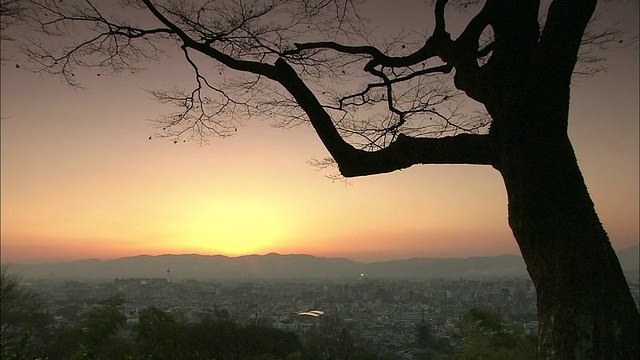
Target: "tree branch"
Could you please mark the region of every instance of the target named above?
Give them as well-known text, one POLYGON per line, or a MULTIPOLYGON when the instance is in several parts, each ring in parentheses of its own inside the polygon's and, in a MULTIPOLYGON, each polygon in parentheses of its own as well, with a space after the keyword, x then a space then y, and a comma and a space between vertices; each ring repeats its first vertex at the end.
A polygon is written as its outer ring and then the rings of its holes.
POLYGON ((595 10, 597 0, 556 0, 550 5, 546 22, 540 38, 540 60, 541 72, 546 73, 545 79, 551 80, 556 79, 565 82, 568 86, 576 63, 585 30, 595 10))
POLYGON ((424 45, 416 51, 406 56, 397 57, 389 56, 373 46, 349 46, 340 44, 332 41, 301 43, 294 43, 296 49, 286 51, 281 55, 286 56, 299 54, 305 50, 329 49, 347 54, 356 55, 370 55, 371 61, 366 65, 369 69, 380 65, 393 68, 411 66, 427 60, 438 55, 438 48, 442 42, 451 40, 449 34, 445 31, 444 8, 448 0, 437 0, 435 11, 436 24, 433 35, 426 40, 424 45))
POLYGON ((463 134, 451 137, 435 138, 415 138, 400 134, 397 139, 384 149, 372 152, 356 149, 345 141, 338 132, 330 117, 312 92, 299 77, 293 68, 283 59, 278 59, 275 64, 278 74, 278 82, 290 92, 309 117, 312 124, 324 145, 338 164, 341 174, 346 177, 362 176, 389 172, 409 167, 416 164, 474 164, 491 165, 494 160, 491 144, 488 135, 463 134))
POLYGON ((236 59, 210 46, 209 41, 199 42, 193 39, 189 36, 180 28, 175 24, 169 20, 152 4, 150 0, 143 0, 143 2, 155 17, 171 30, 183 41, 184 45, 202 53, 222 63, 232 69, 266 76, 274 80, 274 69, 272 65, 253 61, 242 60, 236 59))
POLYGON ((348 177, 363 176, 390 172, 403 169, 418 164, 461 164, 492 165, 494 161, 493 151, 488 135, 466 134, 440 138, 415 138, 400 134, 397 139, 386 148, 373 152, 358 151, 357 156, 353 156, 347 161, 337 161, 342 175, 348 177))
POLYGON ((395 57, 389 56, 383 53, 378 49, 372 46, 349 46, 336 43, 331 41, 325 42, 295 43, 296 49, 283 52, 283 56, 293 55, 297 54, 305 50, 328 49, 334 50, 343 53, 354 55, 369 55, 372 59, 368 66, 375 66, 380 65, 388 67, 404 67, 414 65, 437 55, 433 41, 427 41, 424 46, 415 52, 407 56, 399 57, 395 57))

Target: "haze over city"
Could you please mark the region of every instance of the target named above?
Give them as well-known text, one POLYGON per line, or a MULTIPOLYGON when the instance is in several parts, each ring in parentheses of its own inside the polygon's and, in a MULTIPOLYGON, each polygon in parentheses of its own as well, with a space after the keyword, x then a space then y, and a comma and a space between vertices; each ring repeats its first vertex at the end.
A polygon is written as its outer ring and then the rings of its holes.
MULTIPOLYGON (((507 200, 499 172, 487 166, 417 166, 393 173, 333 182, 325 177, 331 171, 319 171, 308 162, 329 156, 311 127, 301 126, 288 130, 272 129, 268 119, 252 119, 231 138, 211 140, 205 147, 195 142, 176 143, 155 137, 151 121, 173 110, 153 100, 145 90, 190 84, 192 71, 181 56, 175 53, 136 75, 105 76, 95 69, 78 70, 77 77, 86 89, 72 89, 57 79, 28 72, 20 64, 10 60, 2 63, 1 92, 1 240, 3 263, 53 262, 91 258, 110 259, 141 254, 220 254, 234 256, 275 252, 283 254, 302 253, 367 261, 425 257, 460 257, 520 253, 507 222, 507 200)), ((607 52, 606 70, 591 77, 576 79, 572 91, 570 135, 597 210, 616 250, 638 245, 639 222, 638 139, 639 58, 637 45, 607 52)), ((380 1, 376 15, 385 17, 391 32, 409 26, 420 32, 432 29, 433 23, 422 23, 423 14, 415 9, 399 7, 380 1)), ((638 14, 638 2, 632 1, 616 9, 608 9, 612 18, 621 19, 630 39, 638 36, 638 17, 623 14, 638 14)))

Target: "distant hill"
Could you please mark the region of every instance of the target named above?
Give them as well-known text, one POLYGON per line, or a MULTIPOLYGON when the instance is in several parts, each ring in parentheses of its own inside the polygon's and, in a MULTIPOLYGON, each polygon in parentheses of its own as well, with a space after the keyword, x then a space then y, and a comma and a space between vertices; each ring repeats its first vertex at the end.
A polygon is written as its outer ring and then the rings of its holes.
MULTIPOLYGON (((93 280, 110 280, 116 278, 164 278, 168 276, 172 279, 284 279, 357 278, 362 275, 372 278, 450 278, 488 276, 527 276, 525 264, 520 256, 507 254, 498 256, 459 258, 415 258, 403 260, 369 263, 361 263, 342 258, 327 258, 301 254, 285 255, 271 253, 266 255, 251 255, 237 257, 196 255, 163 255, 155 256, 143 255, 103 261, 94 259, 52 264, 11 264, 10 269, 26 279, 93 280)), ((638 246, 619 251, 618 255, 624 270, 638 269, 638 246)))
POLYGON ((161 255, 155 256, 143 255, 103 261, 94 259, 52 264, 11 264, 12 271, 18 272, 26 279, 48 278, 53 279, 90 279, 95 280, 121 278, 164 278, 168 276, 172 279, 205 279, 228 278, 323 278, 344 277, 359 273, 357 268, 363 264, 340 258, 325 258, 308 255, 283 255, 273 253, 265 255, 252 255, 236 257, 230 257, 219 255, 161 255))
POLYGON ((516 255, 506 254, 499 256, 476 257, 462 258, 414 258, 405 260, 381 262, 368 264, 363 267, 366 274, 375 277, 404 278, 409 277, 413 278, 424 277, 432 278, 445 277, 497 276, 527 276, 526 267, 522 258, 516 255))
POLYGON ((632 247, 620 250, 617 253, 622 269, 630 271, 634 270, 637 272, 638 269, 640 269, 640 246, 637 245, 632 247))

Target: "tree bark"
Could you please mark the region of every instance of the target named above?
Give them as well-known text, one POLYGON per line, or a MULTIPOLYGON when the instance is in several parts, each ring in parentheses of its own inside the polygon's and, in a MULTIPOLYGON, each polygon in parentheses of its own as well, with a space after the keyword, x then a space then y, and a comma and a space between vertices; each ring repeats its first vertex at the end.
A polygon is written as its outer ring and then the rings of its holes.
MULTIPOLYGON (((616 255, 594 208, 567 134, 561 131, 531 136, 533 132, 518 128, 517 134, 503 134, 499 140, 502 155, 497 166, 504 179, 509 201, 509 223, 536 288, 539 324, 538 359, 638 359, 639 320, 637 310, 616 255)), ((540 120, 527 116, 527 124, 540 120)))
POLYGON ((496 34, 496 49, 488 67, 484 68, 480 92, 492 94, 483 101, 493 119, 490 135, 497 155, 494 167, 499 170, 504 180, 509 202, 509 223, 536 288, 539 323, 538 359, 639 359, 639 319, 638 312, 616 255, 594 208, 567 132, 569 113, 571 76, 576 60, 582 34, 595 6, 595 1, 580 1, 568 0, 554 1, 539 42, 535 41, 537 31, 533 23, 534 12, 514 3, 495 1, 501 4, 492 12, 491 24, 496 34), (531 26, 520 26, 516 23, 531 23, 531 26))

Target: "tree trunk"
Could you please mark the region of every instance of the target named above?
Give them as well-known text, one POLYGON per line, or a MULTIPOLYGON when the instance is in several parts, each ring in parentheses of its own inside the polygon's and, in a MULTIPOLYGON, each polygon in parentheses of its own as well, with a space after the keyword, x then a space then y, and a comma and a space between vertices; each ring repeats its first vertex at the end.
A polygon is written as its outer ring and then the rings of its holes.
POLYGON ((499 155, 500 161, 497 167, 504 179, 509 201, 509 222, 537 291, 537 303, 540 328, 538 343, 538 359, 638 359, 639 321, 638 312, 616 255, 598 218, 580 170, 568 136, 560 127, 555 130, 548 125, 543 133, 531 131, 527 125, 541 122, 532 114, 520 120, 520 127, 500 138, 499 155))
MULTIPOLYGON (((425 48, 432 44, 439 57, 455 67, 454 85, 470 97, 484 104, 492 119, 489 135, 467 134, 435 139, 409 137, 402 134, 386 148, 372 152, 357 150, 343 139, 320 102, 285 60, 276 60, 274 78, 289 91, 309 117, 316 131, 346 177, 388 172, 418 164, 448 163, 491 164, 503 175, 509 202, 509 222, 537 291, 540 328, 538 343, 538 358, 546 359, 639 359, 639 315, 616 255, 596 213, 567 134, 571 78, 584 29, 595 7, 595 0, 569 0, 552 2, 542 35, 538 23, 539 0, 517 1, 501 0, 487 1, 481 12, 472 20, 459 39, 452 41, 444 30, 443 8, 445 1, 437 1, 436 17, 440 22, 425 48), (478 63, 478 40, 486 26, 493 28, 494 38, 490 59, 480 67, 478 63)), ((371 52, 372 61, 367 66, 401 66, 389 59, 371 52)), ((350 48, 352 54, 363 48, 350 48)))

